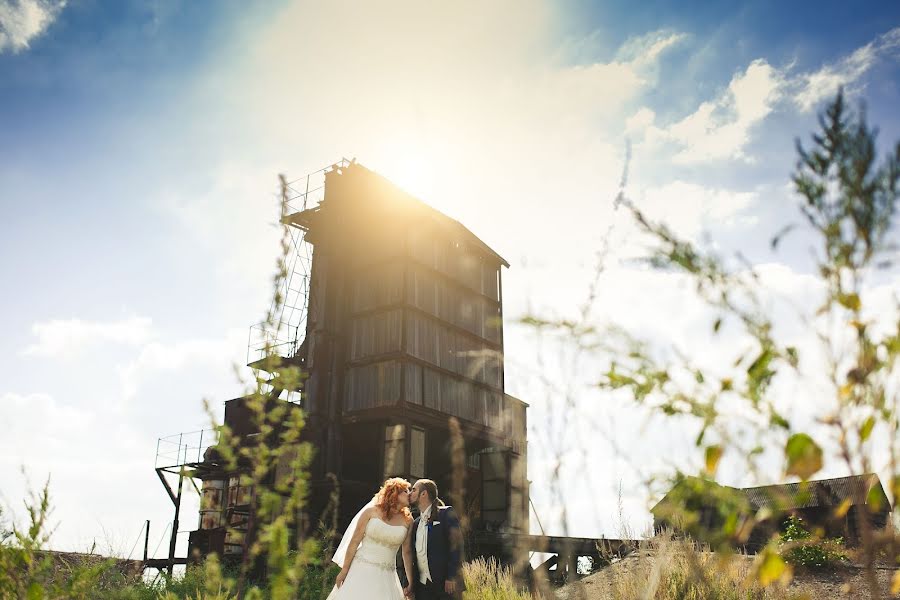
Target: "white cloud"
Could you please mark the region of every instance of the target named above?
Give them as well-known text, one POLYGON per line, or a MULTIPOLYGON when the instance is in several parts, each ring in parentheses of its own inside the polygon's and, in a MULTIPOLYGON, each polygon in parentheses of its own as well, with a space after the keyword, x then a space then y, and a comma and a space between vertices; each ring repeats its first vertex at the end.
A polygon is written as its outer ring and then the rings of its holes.
POLYGON ((279 249, 278 242, 281 230, 274 226, 279 217, 277 166, 259 166, 240 161, 235 161, 211 166, 209 174, 202 179, 202 188, 185 189, 166 186, 153 205, 167 216, 172 217, 191 235, 195 237, 216 255, 215 272, 224 279, 245 283, 252 288, 269 294, 267 283, 273 271, 279 249))
POLYGON ((0 0, 0 54, 7 49, 17 52, 29 47, 30 42, 45 31, 66 5, 66 0, 0 0))
POLYGON ((728 86, 715 99, 702 102, 693 113, 670 125, 662 127, 653 126, 646 109, 642 109, 628 120, 633 125, 646 125, 646 139, 652 144, 673 144, 677 149, 673 159, 676 163, 690 164, 727 159, 748 159, 744 151, 751 138, 752 130, 771 113, 780 97, 785 75, 760 58, 750 63, 744 71, 735 75, 728 86))
POLYGON ((642 107, 635 113, 626 119, 626 133, 640 132, 653 125, 656 116, 654 111, 646 107, 642 107))
POLYGON ((662 186, 647 189, 644 193, 639 205, 652 219, 663 222, 682 237, 695 239, 706 230, 714 227, 718 230, 730 228, 737 225, 752 226, 757 220, 750 214, 741 215, 758 197, 755 192, 738 192, 722 189, 704 187, 699 184, 676 180, 662 186))
MULTIPOLYGON (((746 154, 745 149, 750 142, 755 128, 775 111, 792 104, 804 112, 811 110, 822 100, 832 97, 840 86, 857 86, 862 78, 881 58, 897 56, 900 48, 900 28, 895 28, 849 54, 814 71, 793 74, 791 65, 781 68, 770 65, 765 59, 759 58, 751 62, 744 71, 734 75, 729 85, 714 97, 703 101, 691 114, 669 124, 656 124, 656 115, 650 108, 642 107, 626 120, 626 132, 637 137, 645 149, 656 151, 665 149, 672 151, 672 160, 678 164, 694 164, 725 160, 741 160, 752 162, 754 158, 746 154)), ((851 94, 857 88, 849 87, 851 94)))
POLYGON ((35 323, 32 327, 32 332, 37 338, 37 342, 28 346, 23 352, 24 355, 49 357, 77 355, 89 347, 105 343, 124 345, 139 345, 148 341, 153 335, 152 322, 150 318, 142 317, 133 317, 122 320, 106 322, 95 322, 78 319, 57 320, 35 323))
MULTIPOLYGON (((148 339, 140 345, 130 344, 143 336, 118 334, 112 337, 129 342, 128 355, 89 356, 69 372, 55 368, 39 378, 20 382, 42 381, 42 389, 34 394, 0 390, 0 422, 9 424, 0 438, 0 501, 13 517, 21 519, 21 498, 49 477, 55 531, 50 547, 67 550, 84 550, 96 539, 101 552, 127 554, 144 518, 152 519, 155 540, 171 517, 171 505, 152 469, 157 436, 210 427, 201 399, 206 398, 221 419, 222 401, 241 394, 231 366, 245 357, 246 329, 227 331, 221 338, 148 339), (23 465, 27 471, 30 487, 18 472, 23 465)), ((187 486, 183 522, 189 524, 196 515, 196 498, 187 486)), ((179 536, 178 553, 186 552, 186 536, 179 536)), ((65 337, 64 347, 71 350, 74 338, 65 337)))
POLYGON ((688 36, 684 33, 667 30, 659 30, 642 35, 631 37, 622 44, 617 53, 618 60, 638 67, 645 66, 654 66, 659 57, 667 50, 685 41, 688 36))
POLYGON ((65 453, 67 444, 71 439, 73 433, 83 431, 92 421, 91 416, 85 411, 62 403, 45 393, 20 394, 9 392, 0 394, 0 422, 5 422, 4 435, 0 437, 0 461, 8 467, 18 467, 17 461, 25 461, 30 454, 27 449, 35 451, 32 457, 44 462, 57 453, 65 453))
POLYGON ((880 57, 895 56, 900 45, 900 27, 891 30, 839 60, 833 63, 825 65, 816 71, 799 75, 796 82, 797 89, 792 99, 802 111, 807 112, 811 110, 822 100, 833 96, 840 87, 854 84, 875 64, 880 57))
POLYGON ((123 400, 128 401, 136 396, 142 384, 154 378, 160 378, 165 371, 169 373, 206 367, 223 371, 229 369, 231 365, 244 362, 246 343, 246 330, 230 330, 224 337, 216 339, 188 339, 169 342, 152 342, 143 347, 137 357, 126 365, 117 367, 123 391, 123 400))
MULTIPOLYGON (((77 398, 79 389, 65 397, 40 392, 30 393, 0 392, 0 422, 5 424, 4 435, 0 437, 0 500, 5 516, 20 524, 28 522, 22 503, 29 493, 37 490, 49 479, 51 506, 49 527, 53 532, 49 547, 60 550, 86 551, 96 540, 99 552, 126 557, 144 518, 152 518, 155 540, 171 518, 172 508, 152 469, 155 432, 148 434, 143 423, 134 419, 111 418, 105 398, 77 398)), ((189 523, 196 497, 186 487, 183 523, 189 523)), ((179 553, 185 553, 186 539, 179 539, 179 553)))
POLYGON ((681 33, 662 30, 628 39, 619 49, 614 60, 609 62, 597 61, 588 64, 553 69, 550 85, 541 87, 542 93, 557 101, 579 108, 579 116, 599 110, 617 109, 625 102, 632 99, 656 81, 659 59, 662 54, 685 40, 687 36, 681 33))

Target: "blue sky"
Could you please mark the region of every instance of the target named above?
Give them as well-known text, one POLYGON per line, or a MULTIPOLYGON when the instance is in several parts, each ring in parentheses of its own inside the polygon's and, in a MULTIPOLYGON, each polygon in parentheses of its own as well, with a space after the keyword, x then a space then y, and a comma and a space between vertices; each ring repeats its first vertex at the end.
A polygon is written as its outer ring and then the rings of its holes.
MULTIPOLYGON (((145 517, 161 532, 169 508, 151 467, 157 436, 203 427, 202 396, 217 405, 240 392, 229 366, 244 359, 247 327, 263 314, 275 252, 275 175, 299 176, 345 156, 357 158, 467 225, 513 263, 505 278, 509 387, 532 405, 532 423, 541 423, 549 404, 535 391, 532 366, 542 346, 512 320, 529 310, 570 315, 585 293, 596 249, 605 240, 615 247, 599 312, 611 319, 635 324, 655 339, 677 339, 707 315, 687 301, 677 283, 639 270, 625 259, 634 249, 632 228, 612 204, 628 141, 633 147, 629 193, 649 212, 698 240, 706 233, 721 252, 742 248, 788 290, 808 292, 809 251, 801 234, 776 257, 768 249, 769 237, 797 213, 787 185, 797 137, 807 138, 824 103, 841 83, 854 101, 864 98, 884 144, 900 138, 900 5, 892 2, 523 2, 458 3, 154 2, 0 0, 0 277, 4 291, 0 314, 0 417, 12 430, 0 443, 0 494, 15 509, 25 484, 17 469, 25 464, 34 482, 51 475, 60 525, 53 543, 62 548, 86 548, 92 538, 126 554, 145 517), (674 320, 666 303, 685 309, 674 320)), ((613 460, 591 483, 595 497, 612 501, 623 481, 629 521, 646 519, 646 497, 628 463, 613 460)), ((539 430, 532 437, 530 472, 535 481, 552 462, 539 430)), ((614 533, 612 518, 581 525, 580 534, 614 533)), ((535 488, 537 508, 553 515, 551 496, 535 488)), ((686 451, 675 438, 659 454, 686 451)), ((647 468, 660 464, 661 456, 647 454, 647 468)), ((616 427, 638 427, 639 417, 616 427)))

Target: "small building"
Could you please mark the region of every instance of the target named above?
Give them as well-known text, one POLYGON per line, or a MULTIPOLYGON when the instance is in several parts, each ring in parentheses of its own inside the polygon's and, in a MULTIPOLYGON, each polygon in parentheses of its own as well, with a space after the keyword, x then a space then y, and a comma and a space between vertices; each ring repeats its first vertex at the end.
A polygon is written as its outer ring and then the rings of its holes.
POLYGON ((765 545, 772 536, 782 531, 788 517, 795 516, 803 520, 805 528, 824 537, 842 537, 847 545, 852 547, 859 544, 862 519, 866 519, 874 529, 882 529, 888 526, 892 509, 890 502, 877 475, 870 473, 839 478, 744 488, 722 486, 710 480, 692 477, 683 478, 651 509, 654 519, 654 529, 657 533, 666 530, 687 534, 697 540, 715 546, 727 542, 753 552, 765 545))

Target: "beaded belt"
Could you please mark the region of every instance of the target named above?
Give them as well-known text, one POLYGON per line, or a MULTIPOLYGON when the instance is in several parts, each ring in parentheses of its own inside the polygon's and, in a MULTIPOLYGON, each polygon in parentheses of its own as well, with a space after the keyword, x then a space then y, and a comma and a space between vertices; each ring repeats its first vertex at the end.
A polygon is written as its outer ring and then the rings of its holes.
POLYGON ((366 540, 373 543, 389 548, 391 548, 399 544, 399 542, 391 541, 382 539, 372 536, 366 536, 366 540))
POLYGON ((373 561, 357 555, 354 559, 377 567, 383 570, 388 571, 394 571, 396 568, 395 564, 391 563, 379 562, 373 561))

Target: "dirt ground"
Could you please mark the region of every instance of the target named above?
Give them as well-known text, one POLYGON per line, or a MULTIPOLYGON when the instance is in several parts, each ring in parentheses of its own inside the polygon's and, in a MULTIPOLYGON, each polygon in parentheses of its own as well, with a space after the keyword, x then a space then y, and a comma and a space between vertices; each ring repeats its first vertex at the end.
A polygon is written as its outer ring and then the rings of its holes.
MULTIPOLYGON (((847 566, 825 571, 797 571, 786 590, 774 592, 771 596, 774 600, 796 599, 805 598, 811 600, 871 600, 868 588, 865 570, 857 567, 847 566)), ((646 572, 647 564, 640 561, 654 561, 652 555, 645 554, 641 556, 630 556, 577 582, 559 589, 556 596, 560 600, 621 600, 615 597, 615 583, 618 578, 634 578, 634 571, 646 572)), ((896 570, 888 567, 877 569, 877 576, 883 599, 900 598, 889 594, 891 579, 896 570)), ((736 557, 735 560, 746 561, 748 570, 752 562, 752 557, 736 557)))

